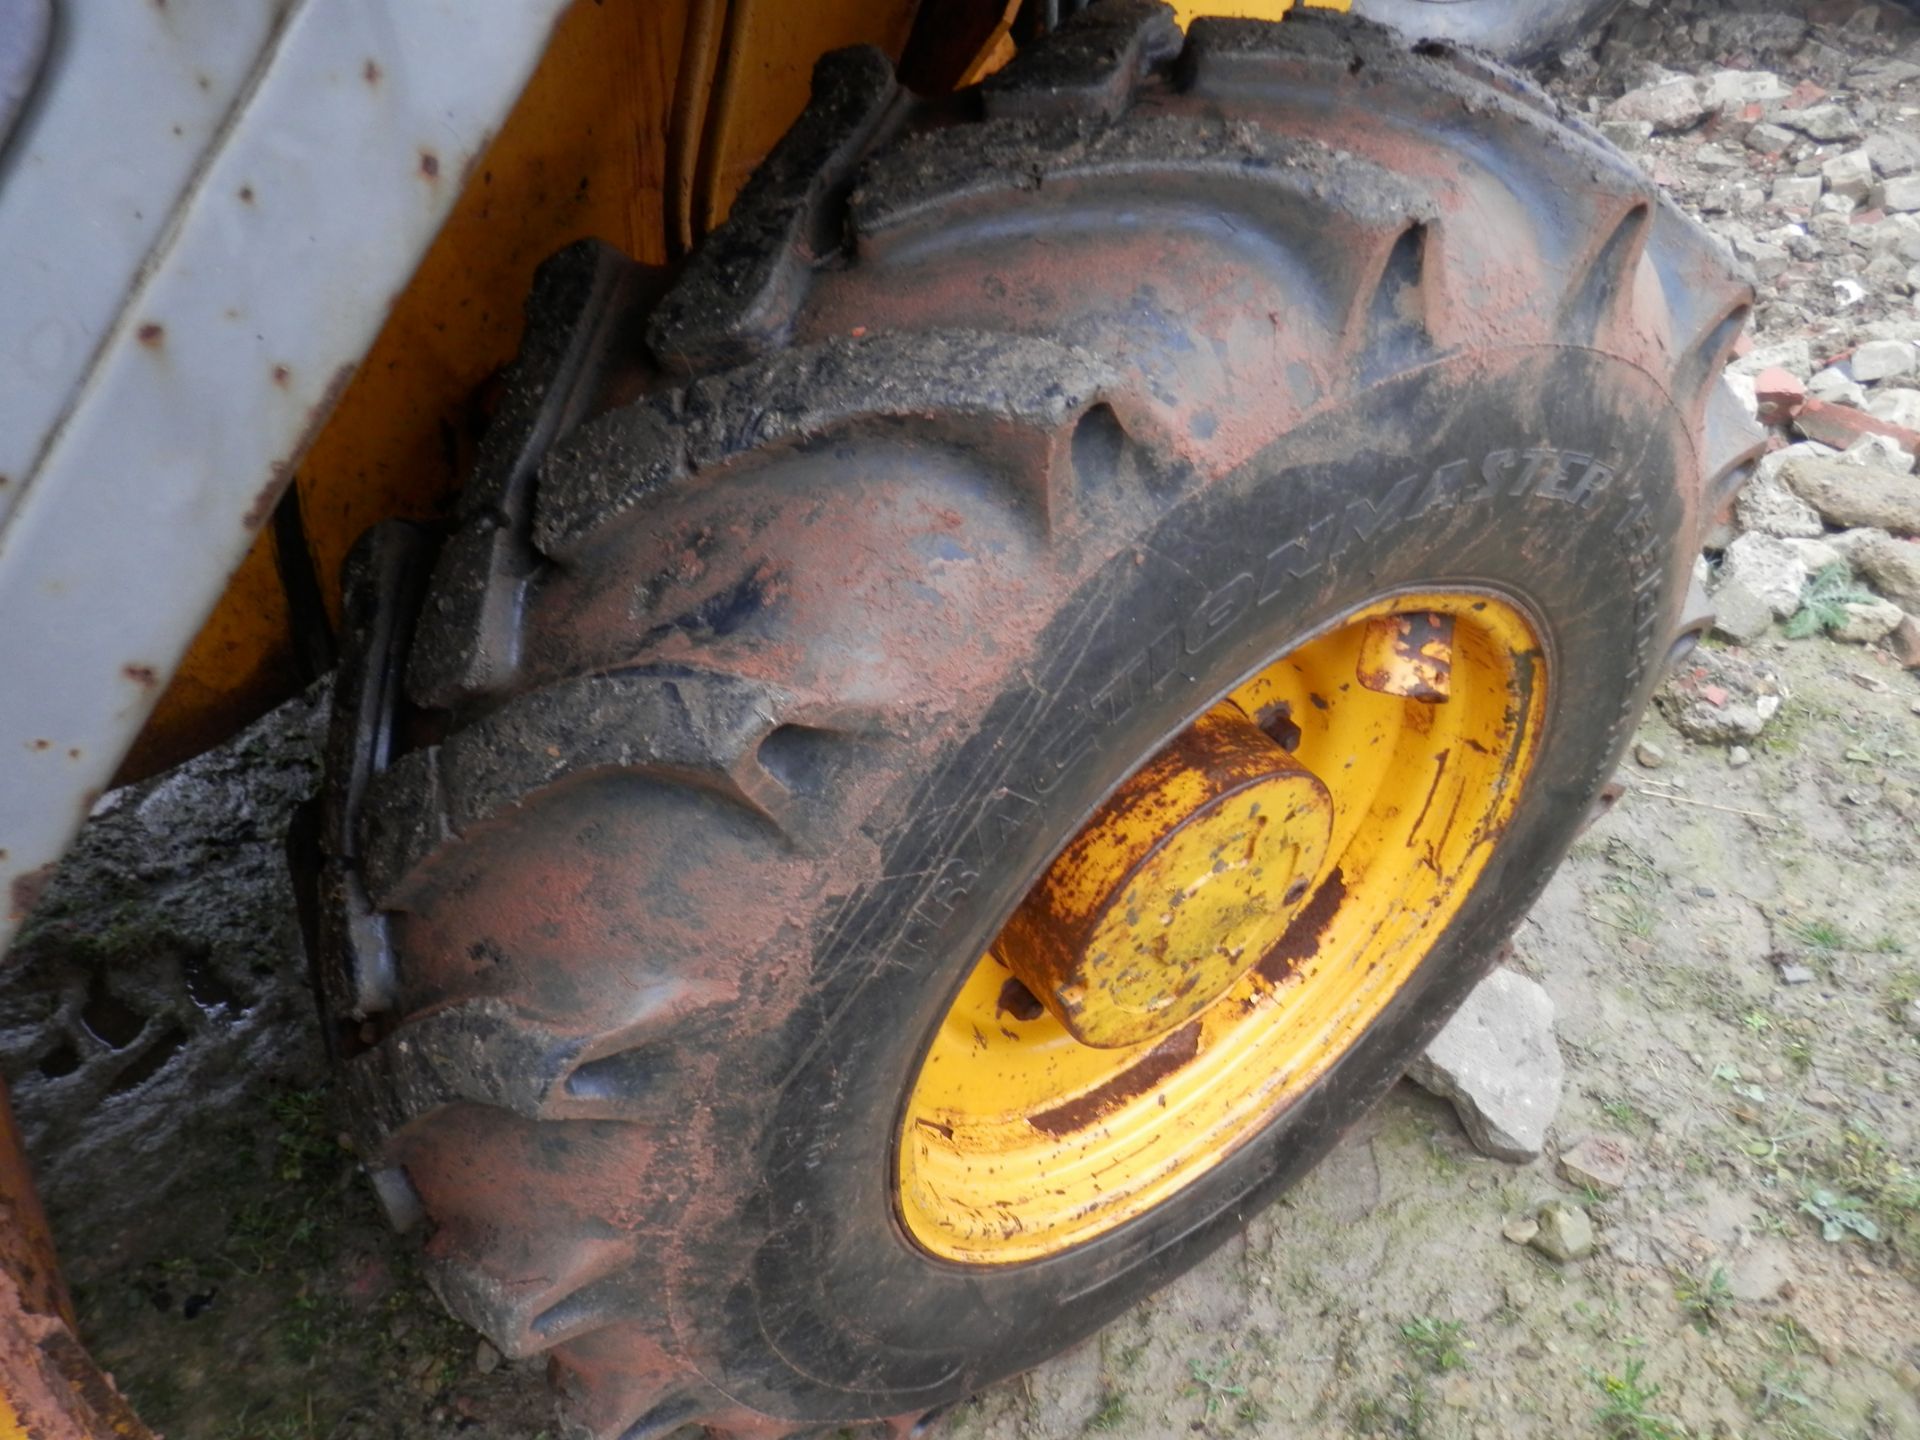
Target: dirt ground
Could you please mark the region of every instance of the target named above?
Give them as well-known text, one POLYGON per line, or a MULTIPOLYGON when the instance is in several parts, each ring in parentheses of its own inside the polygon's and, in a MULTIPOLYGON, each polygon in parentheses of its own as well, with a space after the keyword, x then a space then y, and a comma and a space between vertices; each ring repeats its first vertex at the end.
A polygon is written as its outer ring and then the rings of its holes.
MULTIPOLYGON (((1515 938, 1515 963, 1554 1000, 1567 1088, 1546 1157, 1518 1167, 1476 1155, 1448 1106, 1403 1084, 1311 1178, 1212 1259, 1087 1343, 953 1410, 938 1432, 961 1440, 1174 1434, 1399 1437, 1658 1436, 1917 1437, 1920 1430, 1920 678, 1875 649, 1775 630, 1749 649, 1779 670, 1788 698, 1741 764, 1650 716, 1641 736, 1665 754, 1657 768, 1624 762, 1625 796, 1584 839, 1515 938), (1594 1255, 1562 1266, 1503 1232, 1549 1197, 1583 1206, 1598 1232, 1594 1255), (1596 1134, 1618 1138, 1631 1154, 1625 1186, 1609 1192, 1572 1183, 1556 1164, 1561 1150, 1596 1134)), ((297 1066, 291 1081, 221 1093, 174 1144, 191 1188, 170 1191, 107 1244, 82 1199, 57 1212, 88 1341, 157 1429, 194 1440, 420 1440, 457 1432, 488 1440, 554 1434, 538 1363, 510 1364, 440 1313, 418 1279, 410 1241, 389 1234, 340 1140, 330 1095, 297 1066)), ((1649 59, 1695 74, 1730 66, 1828 89, 1871 133, 1920 132, 1920 27, 1900 8, 1779 0, 1769 9, 1710 3, 1626 10, 1610 39, 1542 72, 1576 109, 1647 83, 1649 59), (1895 56, 1916 64, 1877 89, 1848 89, 1854 69, 1895 56)), ((1755 342, 1837 353, 1867 321, 1920 321, 1902 285, 1862 282, 1863 299, 1832 283, 1848 257, 1813 252, 1769 277, 1755 342)), ((1780 167, 1709 127, 1646 142, 1639 158, 1688 203, 1763 231, 1780 220, 1726 190, 1780 167)))

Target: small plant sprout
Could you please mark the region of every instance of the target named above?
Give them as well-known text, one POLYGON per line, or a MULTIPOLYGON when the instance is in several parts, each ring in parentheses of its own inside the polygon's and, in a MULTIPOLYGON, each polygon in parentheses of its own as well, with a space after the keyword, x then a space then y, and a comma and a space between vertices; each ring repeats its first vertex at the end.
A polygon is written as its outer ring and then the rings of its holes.
POLYGON ((1467 1365, 1466 1352, 1472 1348, 1472 1343, 1464 1338, 1464 1322, 1456 1320, 1443 1321, 1431 1316, 1421 1316, 1401 1325, 1399 1331, 1402 1341, 1411 1357, 1430 1374, 1440 1374, 1463 1368, 1467 1365))
POLYGON ((1855 583, 1849 567, 1841 561, 1825 567, 1809 580, 1802 594, 1800 609, 1784 623, 1784 632, 1789 638, 1802 639, 1840 627, 1849 617, 1846 604, 1871 602, 1875 597, 1855 583))
POLYGON ((1813 1190, 1800 1206, 1802 1211, 1816 1218, 1820 1223, 1823 1239, 1831 1243, 1838 1243, 1851 1233, 1871 1243, 1881 1239, 1879 1227, 1864 1211, 1864 1202, 1856 1196, 1838 1193, 1823 1188, 1813 1190))
POLYGON ((1126 1396, 1116 1390, 1104 1389, 1098 1403, 1085 1428, 1094 1432, 1106 1432, 1119 1428, 1130 1415, 1130 1405, 1126 1396))
POLYGON ((1589 1379, 1602 1395, 1603 1403, 1594 1413, 1595 1423, 1610 1440, 1678 1440, 1684 1433, 1671 1422, 1648 1411, 1647 1406, 1660 1392, 1660 1386, 1642 1384, 1644 1361, 1635 1359, 1627 1362, 1620 1374, 1589 1371, 1589 1379))
POLYGON ((1182 1393, 1186 1396, 1200 1396, 1203 1400, 1203 1418, 1210 1421, 1220 1409, 1244 1400, 1247 1395, 1247 1387, 1232 1380, 1231 1375, 1233 1364, 1231 1357, 1225 1357, 1209 1365, 1196 1358, 1188 1359, 1191 1382, 1182 1393))
POLYGON ((1704 1333, 1721 1322, 1734 1306, 1734 1298, 1724 1268, 1715 1266, 1703 1274, 1680 1274, 1675 1276, 1675 1296, 1692 1321, 1696 1329, 1704 1333))
POLYGON ((1840 927, 1827 919, 1791 917, 1783 921, 1783 927, 1790 936, 1799 943, 1815 950, 1834 951, 1848 948, 1848 937, 1840 927))

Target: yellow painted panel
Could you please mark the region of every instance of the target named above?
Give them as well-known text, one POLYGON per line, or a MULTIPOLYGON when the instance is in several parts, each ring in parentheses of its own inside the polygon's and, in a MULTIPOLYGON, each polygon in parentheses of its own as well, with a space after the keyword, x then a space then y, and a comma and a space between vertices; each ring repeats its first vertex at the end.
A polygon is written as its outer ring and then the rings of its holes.
POLYGON ((698 207, 708 229, 720 222, 742 184, 807 103, 814 59, 830 50, 856 44, 875 44, 897 60, 913 22, 918 0, 817 0, 800 6, 788 0, 734 0, 716 93, 716 113, 706 138, 702 168, 707 177, 698 207))
MULTIPOLYGON (((386 517, 430 518, 442 512, 458 483, 457 462, 475 427, 470 407, 477 388, 511 358, 520 336, 523 300, 538 262, 576 238, 597 236, 652 264, 665 260, 662 214, 666 119, 678 63, 686 6, 634 0, 577 0, 558 24, 551 47, 501 133, 469 175, 453 212, 296 475, 314 559, 329 605, 338 618, 338 571, 348 548, 369 526, 386 517)), ((189 652, 121 773, 123 779, 150 772, 204 748, 284 698, 294 687, 288 619, 267 526, 189 652)))

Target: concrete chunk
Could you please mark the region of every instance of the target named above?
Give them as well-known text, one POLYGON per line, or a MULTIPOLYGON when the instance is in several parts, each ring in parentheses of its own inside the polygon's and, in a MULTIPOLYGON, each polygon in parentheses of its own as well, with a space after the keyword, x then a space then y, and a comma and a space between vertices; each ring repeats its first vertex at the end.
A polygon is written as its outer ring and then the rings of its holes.
POLYGON ((1475 1147, 1496 1158, 1522 1162, 1539 1156, 1560 1101, 1564 1067, 1553 1035, 1554 1004, 1534 980, 1503 966, 1487 976, 1408 1073, 1409 1080, 1451 1102, 1475 1147))

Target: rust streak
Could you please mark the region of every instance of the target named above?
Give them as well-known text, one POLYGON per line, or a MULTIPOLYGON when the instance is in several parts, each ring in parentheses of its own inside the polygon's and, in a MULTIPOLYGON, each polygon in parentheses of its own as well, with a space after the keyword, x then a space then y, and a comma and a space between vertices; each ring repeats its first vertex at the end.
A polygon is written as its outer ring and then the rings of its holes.
POLYGON ((1436 771, 1428 793, 1409 833, 1405 843, 1408 848, 1412 847, 1419 834, 1445 772, 1451 749, 1442 749, 1435 755, 1436 771))
POLYGON ((1040 1132, 1056 1137, 1066 1136, 1084 1128, 1131 1099, 1148 1092, 1199 1053, 1200 1023, 1195 1020, 1169 1036, 1133 1065, 1105 1083, 1071 1101, 1029 1117, 1029 1123, 1040 1132))
POLYGON ((1317 953, 1325 932, 1347 895, 1343 871, 1336 867, 1255 967, 1255 972, 1267 983, 1277 985, 1295 971, 1300 963, 1317 953))

